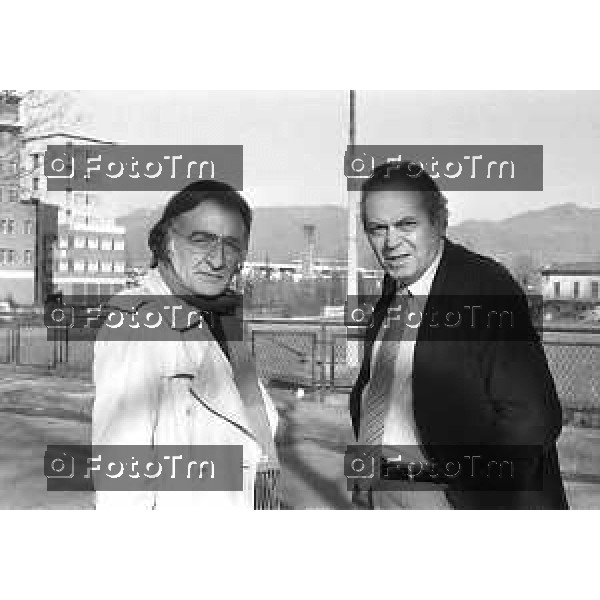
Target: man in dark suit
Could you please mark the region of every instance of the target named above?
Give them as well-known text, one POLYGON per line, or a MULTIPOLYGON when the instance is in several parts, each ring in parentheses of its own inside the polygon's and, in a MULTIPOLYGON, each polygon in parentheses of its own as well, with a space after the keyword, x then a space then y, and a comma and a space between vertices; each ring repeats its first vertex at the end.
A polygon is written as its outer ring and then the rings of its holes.
POLYGON ((432 178, 423 170, 415 177, 415 165, 406 162, 378 166, 362 188, 361 215, 367 238, 385 273, 382 296, 376 304, 371 325, 366 332, 363 365, 350 397, 350 411, 355 434, 359 444, 412 447, 420 460, 451 459, 467 446, 482 449, 486 457, 490 448, 508 451, 523 447, 536 448, 521 468, 522 480, 512 488, 469 487, 462 478, 424 486, 427 491, 369 491, 369 508, 568 508, 559 468, 556 444, 562 425, 562 412, 540 339, 531 322, 527 301, 521 289, 505 268, 493 260, 470 251, 445 237, 447 222, 446 200, 432 178), (438 308, 463 304, 470 298, 472 305, 503 300, 518 317, 517 331, 499 332, 489 325, 451 329, 431 325, 426 319, 410 332, 405 323, 398 338, 393 339, 387 320, 390 305, 400 297, 421 310, 421 316, 435 314, 438 308))

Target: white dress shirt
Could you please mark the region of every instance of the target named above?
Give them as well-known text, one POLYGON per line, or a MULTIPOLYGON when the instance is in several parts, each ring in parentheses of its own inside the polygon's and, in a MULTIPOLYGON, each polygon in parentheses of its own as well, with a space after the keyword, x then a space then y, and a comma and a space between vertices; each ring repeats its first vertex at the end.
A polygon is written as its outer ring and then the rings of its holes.
MULTIPOLYGON (((397 343, 398 351, 395 363, 395 372, 394 387, 388 400, 388 409, 384 424, 383 445, 415 445, 419 443, 414 422, 412 406, 413 397, 412 378, 415 346, 418 329, 411 329, 420 322, 421 316, 416 314, 412 319, 408 319, 403 339, 397 343)), ((406 288, 422 306, 418 309, 422 312, 438 268, 443 250, 443 239, 436 257, 425 273, 415 282, 406 288)), ((382 328, 375 343, 373 358, 374 360, 381 344, 381 338, 384 332, 382 328)))
MULTIPOLYGON (((394 366, 394 381, 387 400, 387 412, 384 422, 384 430, 382 442, 383 446, 418 446, 420 442, 414 419, 412 379, 415 347, 419 324, 422 317, 417 311, 423 312, 445 247, 443 238, 437 253, 432 263, 422 276, 414 283, 398 291, 398 295, 406 295, 406 288, 415 298, 411 302, 419 305, 412 308, 417 313, 408 319, 402 340, 393 342, 398 346, 394 366)), ((377 492, 374 496, 375 507, 379 509, 384 508, 409 508, 442 509, 451 508, 446 501, 445 494, 441 491, 414 491, 395 493, 377 492)), ((373 347, 371 362, 371 374, 386 330, 382 325, 373 347)), ((367 384, 363 393, 362 399, 367 398, 367 384)), ((405 302, 405 298, 399 298, 399 302, 405 302)))

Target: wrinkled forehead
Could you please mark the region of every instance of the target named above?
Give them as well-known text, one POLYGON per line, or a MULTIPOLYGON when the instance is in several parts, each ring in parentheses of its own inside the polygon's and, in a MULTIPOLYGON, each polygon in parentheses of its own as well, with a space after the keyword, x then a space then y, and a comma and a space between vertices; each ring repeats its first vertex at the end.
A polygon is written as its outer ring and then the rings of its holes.
POLYGON ((208 232, 223 236, 235 238, 241 241, 247 240, 248 236, 248 232, 241 214, 235 207, 225 205, 217 201, 207 200, 198 205, 194 208, 179 215, 173 219, 171 226, 184 233, 189 234, 196 232, 208 232))
POLYGON ((364 206, 365 218, 367 221, 371 220, 386 221, 394 222, 403 218, 412 217, 422 218, 427 217, 426 204, 426 193, 412 189, 387 189, 383 188, 370 191, 365 195, 364 206))

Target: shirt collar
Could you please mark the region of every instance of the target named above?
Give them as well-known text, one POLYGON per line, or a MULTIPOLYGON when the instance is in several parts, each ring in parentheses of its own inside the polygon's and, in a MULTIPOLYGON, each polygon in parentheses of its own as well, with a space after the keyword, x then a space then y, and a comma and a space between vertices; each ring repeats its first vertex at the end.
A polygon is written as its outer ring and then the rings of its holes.
POLYGON ((419 296, 426 297, 430 294, 431 288, 440 263, 444 248, 444 241, 443 237, 440 241, 440 245, 437 253, 431 264, 419 279, 405 288, 414 296, 419 297, 419 296))
MULTIPOLYGON (((144 295, 141 297, 147 301, 148 307, 152 306, 156 310, 164 317, 165 322, 168 326, 181 332, 197 328, 204 316, 204 321, 210 320, 210 316, 207 312, 201 311, 187 303, 184 299, 174 295, 162 277, 158 268, 151 268, 143 279, 143 285, 144 295), (172 306, 181 306, 180 310, 172 306), (169 306, 163 306, 166 302, 169 306)), ((212 322, 208 324, 212 327, 212 322)))

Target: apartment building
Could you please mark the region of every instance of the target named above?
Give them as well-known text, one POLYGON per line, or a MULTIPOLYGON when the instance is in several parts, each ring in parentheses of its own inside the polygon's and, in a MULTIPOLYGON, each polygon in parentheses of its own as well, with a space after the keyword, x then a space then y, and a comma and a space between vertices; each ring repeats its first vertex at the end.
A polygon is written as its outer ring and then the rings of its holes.
POLYGON ((8 301, 21 304, 33 304, 35 293, 35 254, 36 210, 34 205, 24 205, 19 202, 19 137, 21 129, 19 122, 19 109, 20 97, 10 92, 1 92, 0 97, 0 301, 8 301))
POLYGON ((108 141, 63 132, 30 137, 24 140, 21 160, 24 166, 23 190, 34 199, 57 208, 57 240, 53 256, 53 292, 61 292, 66 295, 111 295, 125 287, 127 278, 125 271, 125 227, 116 224, 114 218, 101 215, 102 194, 86 190, 48 191, 43 173, 44 154, 48 145, 113 144, 108 141))

